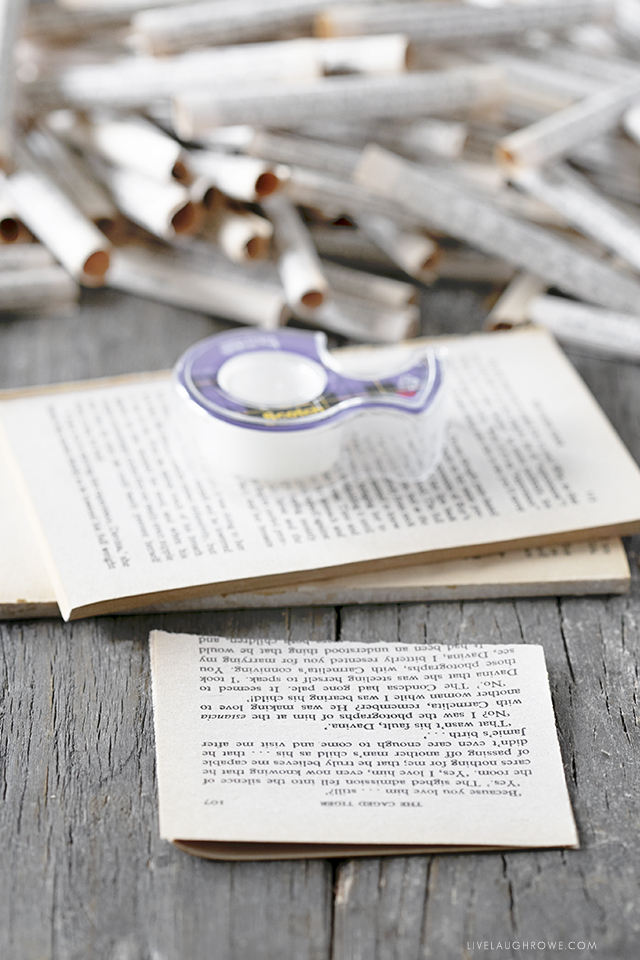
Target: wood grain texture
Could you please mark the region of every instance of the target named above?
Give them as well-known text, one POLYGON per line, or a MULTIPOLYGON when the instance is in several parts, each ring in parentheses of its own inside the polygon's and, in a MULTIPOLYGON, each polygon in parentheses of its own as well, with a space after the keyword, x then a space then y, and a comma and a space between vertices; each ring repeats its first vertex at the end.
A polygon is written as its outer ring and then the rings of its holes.
MULTIPOLYGON (((597 956, 611 960, 636 960, 640 938, 640 795, 636 696, 640 639, 639 537, 629 543, 634 583, 629 598, 472 602, 104 618, 68 624, 51 621, 0 625, 0 667, 3 693, 0 729, 0 957, 12 960, 453 960, 474 957, 523 957, 530 953, 467 947, 477 941, 597 941, 597 956), (543 643, 546 651, 562 749, 583 846, 580 851, 399 858, 328 863, 215 864, 183 854, 158 838, 147 635, 153 629, 288 639, 543 643)), ((73 316, 8 320, 0 325, 0 386, 8 387, 169 367, 186 346, 225 325, 201 316, 106 290, 84 294, 82 310, 73 316)), ((572 352, 573 360, 636 458, 640 459, 640 377, 636 366, 599 360, 572 352)), ((487 308, 488 288, 439 285, 423 294, 423 333, 478 330, 487 308)), ((559 950, 535 950, 537 956, 560 956, 559 950)))

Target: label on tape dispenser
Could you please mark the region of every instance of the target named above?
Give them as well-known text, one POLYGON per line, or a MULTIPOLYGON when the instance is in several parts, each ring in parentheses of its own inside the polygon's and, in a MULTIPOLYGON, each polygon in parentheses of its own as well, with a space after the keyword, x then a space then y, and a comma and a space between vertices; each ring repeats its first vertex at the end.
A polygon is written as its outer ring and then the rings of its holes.
POLYGON ((366 377, 349 372, 349 359, 339 362, 328 350, 325 334, 290 330, 267 332, 244 329, 213 336, 194 345, 176 364, 175 379, 184 415, 182 419, 201 451, 217 472, 234 474, 272 482, 280 482, 331 473, 340 479, 377 476, 400 480, 425 479, 440 459, 444 430, 442 358, 431 348, 414 349, 392 368, 388 362, 366 377))

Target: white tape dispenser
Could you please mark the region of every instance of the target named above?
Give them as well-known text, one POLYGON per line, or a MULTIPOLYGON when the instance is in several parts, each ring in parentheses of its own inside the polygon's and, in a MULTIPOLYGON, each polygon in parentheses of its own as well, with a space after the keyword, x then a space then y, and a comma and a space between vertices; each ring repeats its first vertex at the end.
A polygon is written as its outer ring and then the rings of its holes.
POLYGON ((357 478, 386 477, 397 480, 425 480, 440 458, 445 427, 442 360, 431 347, 405 352, 395 367, 366 380, 342 371, 336 358, 328 352, 326 335, 286 329, 272 332, 245 329, 217 334, 192 346, 178 362, 174 372, 183 415, 180 422, 217 473, 226 473, 277 483, 323 474, 327 483, 357 478))

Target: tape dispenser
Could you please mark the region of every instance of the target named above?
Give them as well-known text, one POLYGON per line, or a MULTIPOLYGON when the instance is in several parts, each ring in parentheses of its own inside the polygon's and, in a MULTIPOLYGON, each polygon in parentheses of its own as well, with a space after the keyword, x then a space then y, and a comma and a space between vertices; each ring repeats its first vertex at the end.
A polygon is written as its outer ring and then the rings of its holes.
POLYGON ((217 334, 197 343, 182 356, 174 370, 180 410, 180 429, 216 474, 228 474, 275 483, 322 475, 327 483, 378 477, 409 481, 426 479, 440 460, 445 427, 442 356, 430 347, 394 349, 344 351, 340 360, 328 351, 326 335, 286 329, 271 332, 244 329, 217 334))

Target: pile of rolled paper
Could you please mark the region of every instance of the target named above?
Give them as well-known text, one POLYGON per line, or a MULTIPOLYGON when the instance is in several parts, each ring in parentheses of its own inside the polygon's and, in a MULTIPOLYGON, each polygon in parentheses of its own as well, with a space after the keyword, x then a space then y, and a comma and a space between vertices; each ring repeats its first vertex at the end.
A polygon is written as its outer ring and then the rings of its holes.
POLYGON ((546 324, 561 337, 625 356, 640 357, 640 0, 500 0, 468 2, 413 0, 68 0, 28 5, 23 0, 0 0, 0 310, 64 306, 77 297, 78 285, 107 285, 236 321, 271 329, 292 319, 361 341, 392 342, 413 334, 418 320, 417 285, 441 278, 509 285, 487 321, 495 329, 529 321, 546 324))

